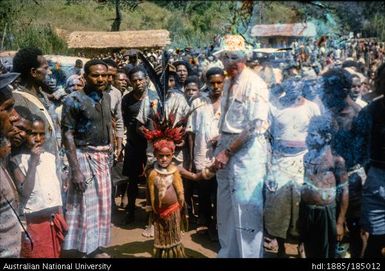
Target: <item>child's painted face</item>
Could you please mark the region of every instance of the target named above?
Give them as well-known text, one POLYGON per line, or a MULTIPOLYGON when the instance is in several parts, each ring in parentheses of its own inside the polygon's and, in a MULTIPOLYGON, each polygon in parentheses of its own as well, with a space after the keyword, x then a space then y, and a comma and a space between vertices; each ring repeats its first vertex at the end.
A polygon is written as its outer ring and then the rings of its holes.
POLYGON ((160 166, 163 168, 165 168, 169 166, 172 160, 173 156, 173 151, 166 147, 163 148, 155 153, 156 158, 159 165, 160 166))
POLYGON ((32 129, 27 138, 27 143, 28 147, 32 148, 34 145, 38 145, 41 146, 44 144, 45 140, 45 126, 44 122, 38 121, 34 121, 32 125, 32 129))
POLYGON ((11 144, 6 138, 3 143, 0 147, 0 159, 5 159, 11 152, 11 144))
POLYGON ((314 130, 309 132, 307 138, 306 137, 306 142, 309 148, 321 148, 328 143, 329 139, 325 138, 325 136, 328 137, 328 135, 323 135, 318 131, 314 130))

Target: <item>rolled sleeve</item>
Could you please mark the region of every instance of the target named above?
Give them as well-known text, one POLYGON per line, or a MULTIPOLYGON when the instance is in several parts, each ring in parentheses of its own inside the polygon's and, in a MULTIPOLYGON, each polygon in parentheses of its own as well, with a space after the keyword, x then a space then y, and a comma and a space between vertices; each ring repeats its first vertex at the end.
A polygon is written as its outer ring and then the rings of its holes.
POLYGON ((252 89, 249 95, 246 100, 246 108, 248 108, 248 123, 252 123, 257 120, 259 120, 262 122, 257 122, 256 131, 257 134, 261 134, 265 133, 269 126, 269 120, 270 104, 268 100, 268 89, 265 83, 261 80, 257 80, 250 86, 252 89))

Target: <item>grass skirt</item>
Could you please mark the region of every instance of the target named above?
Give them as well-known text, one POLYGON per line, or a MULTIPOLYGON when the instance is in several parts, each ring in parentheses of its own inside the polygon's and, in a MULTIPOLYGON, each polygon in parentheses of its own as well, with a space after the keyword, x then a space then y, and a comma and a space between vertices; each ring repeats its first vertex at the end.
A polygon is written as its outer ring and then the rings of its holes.
POLYGON ((179 208, 173 212, 166 218, 161 218, 158 214, 154 214, 154 258, 187 258, 182 244, 181 227, 181 217, 180 210, 179 208))

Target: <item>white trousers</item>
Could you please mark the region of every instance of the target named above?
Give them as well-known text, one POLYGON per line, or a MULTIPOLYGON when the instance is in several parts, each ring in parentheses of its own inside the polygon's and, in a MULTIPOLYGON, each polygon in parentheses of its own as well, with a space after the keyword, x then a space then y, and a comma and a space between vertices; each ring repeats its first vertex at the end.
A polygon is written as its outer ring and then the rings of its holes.
MULTIPOLYGON (((258 137, 248 141, 235 155, 231 157, 225 168, 217 172, 218 189, 217 198, 217 217, 219 240, 221 248, 218 254, 218 258, 263 258, 263 185, 266 172, 266 164, 268 157, 268 146, 266 140, 262 137, 258 137)), ((218 152, 226 148, 235 136, 223 134, 217 149, 218 152)))

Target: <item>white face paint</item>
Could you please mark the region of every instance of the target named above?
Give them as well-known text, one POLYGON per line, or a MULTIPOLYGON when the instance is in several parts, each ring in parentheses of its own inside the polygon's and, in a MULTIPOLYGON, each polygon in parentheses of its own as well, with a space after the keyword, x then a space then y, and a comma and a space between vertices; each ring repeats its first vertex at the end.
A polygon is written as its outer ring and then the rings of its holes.
POLYGON ((313 132, 309 132, 307 138, 307 143, 309 148, 312 147, 321 147, 325 145, 327 143, 324 137, 317 131, 311 131, 313 132))

